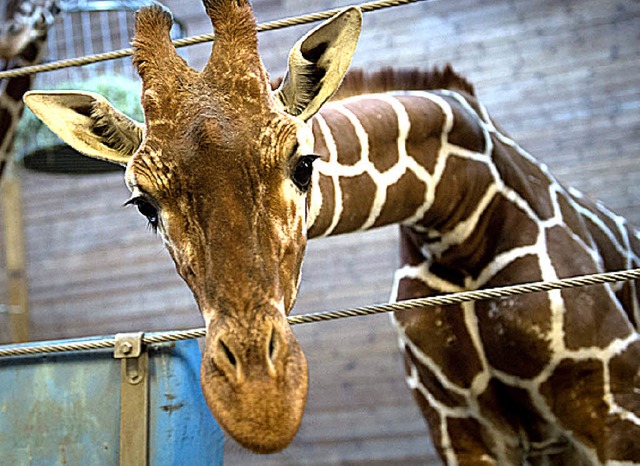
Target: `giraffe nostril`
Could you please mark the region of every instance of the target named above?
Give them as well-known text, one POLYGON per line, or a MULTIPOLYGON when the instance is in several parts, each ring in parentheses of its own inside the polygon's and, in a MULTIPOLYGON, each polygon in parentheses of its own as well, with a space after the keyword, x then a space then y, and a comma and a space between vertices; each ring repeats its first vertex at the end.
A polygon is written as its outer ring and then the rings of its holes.
POLYGON ((276 347, 275 330, 272 328, 268 346, 268 357, 272 364, 274 364, 274 358, 276 350, 276 347))
POLYGON ((237 361, 235 356, 231 350, 224 342, 221 338, 218 341, 219 345, 222 350, 221 352, 226 358, 229 363, 230 363, 232 367, 236 368, 237 364, 237 361))

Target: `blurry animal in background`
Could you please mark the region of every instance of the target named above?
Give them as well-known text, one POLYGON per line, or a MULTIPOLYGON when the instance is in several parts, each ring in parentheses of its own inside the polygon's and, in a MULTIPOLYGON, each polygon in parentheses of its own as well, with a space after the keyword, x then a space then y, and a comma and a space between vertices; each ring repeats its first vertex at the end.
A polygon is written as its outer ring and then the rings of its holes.
MULTIPOLYGON (((47 34, 60 10, 57 0, 8 0, 4 6, 0 7, 0 57, 4 62, 3 70, 33 65, 40 63, 46 51, 47 34)), ((12 153, 12 145, 16 129, 24 108, 22 97, 32 86, 34 75, 27 75, 0 80, 0 177, 12 153)))

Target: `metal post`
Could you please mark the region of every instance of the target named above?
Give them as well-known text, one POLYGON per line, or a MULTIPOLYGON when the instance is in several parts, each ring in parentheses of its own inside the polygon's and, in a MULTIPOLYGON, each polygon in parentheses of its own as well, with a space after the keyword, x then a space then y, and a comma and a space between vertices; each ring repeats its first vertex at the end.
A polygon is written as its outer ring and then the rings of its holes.
POLYGON ((121 360, 120 425, 120 466, 148 466, 148 416, 149 407, 148 392, 148 354, 142 343, 143 332, 116 334, 115 341, 114 358, 121 360))

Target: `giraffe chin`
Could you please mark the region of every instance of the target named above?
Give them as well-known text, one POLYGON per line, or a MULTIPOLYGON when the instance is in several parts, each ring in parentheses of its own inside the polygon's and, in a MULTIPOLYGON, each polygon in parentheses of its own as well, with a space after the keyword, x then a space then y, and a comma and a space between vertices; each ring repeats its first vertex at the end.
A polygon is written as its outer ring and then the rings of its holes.
POLYGON ((308 370, 305 356, 290 328, 287 340, 287 355, 284 361, 280 361, 279 368, 275 373, 257 368, 245 368, 242 376, 230 377, 228 371, 217 366, 215 357, 205 350, 201 367, 201 383, 206 402, 211 412, 224 431, 243 447, 257 454, 269 454, 278 452, 286 448, 294 438, 299 428, 306 403, 308 388, 308 370))

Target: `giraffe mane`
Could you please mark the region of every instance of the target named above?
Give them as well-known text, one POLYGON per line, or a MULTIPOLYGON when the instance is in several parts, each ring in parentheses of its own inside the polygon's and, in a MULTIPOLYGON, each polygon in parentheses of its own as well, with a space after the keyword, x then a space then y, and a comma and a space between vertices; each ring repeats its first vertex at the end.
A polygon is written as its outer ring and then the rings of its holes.
MULTIPOLYGON (((341 85, 332 98, 332 100, 339 100, 358 95, 391 91, 414 90, 432 90, 445 89, 464 92, 474 96, 475 92, 472 84, 465 78, 454 71, 449 63, 442 69, 435 67, 430 70, 423 70, 415 68, 397 69, 386 67, 374 72, 367 72, 361 69, 352 69, 346 75, 341 85)), ((283 78, 279 77, 271 84, 274 89, 279 86, 283 78)))

